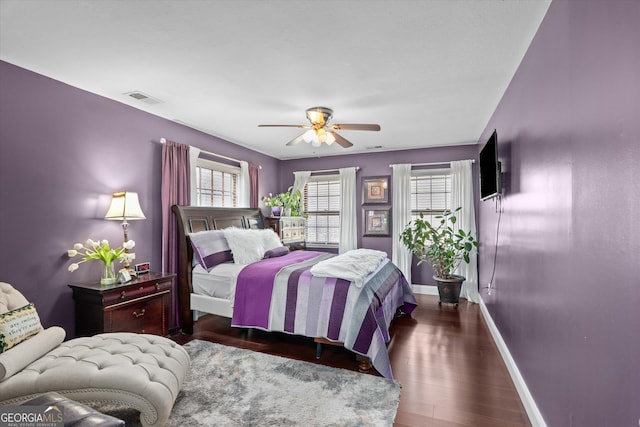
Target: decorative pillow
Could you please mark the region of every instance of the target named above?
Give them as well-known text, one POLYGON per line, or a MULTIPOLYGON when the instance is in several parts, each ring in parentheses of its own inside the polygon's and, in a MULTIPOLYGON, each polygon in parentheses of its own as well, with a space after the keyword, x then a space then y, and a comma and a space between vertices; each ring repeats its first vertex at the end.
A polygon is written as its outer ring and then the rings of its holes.
POLYGON ((215 266, 224 262, 233 261, 233 257, 232 252, 227 242, 224 231, 220 230, 211 230, 192 233, 189 236, 194 252, 194 261, 196 261, 208 270, 215 266))
POLYGON ((258 261, 262 259, 265 251, 262 238, 260 232, 262 230, 242 229, 234 227, 231 227, 223 230, 228 244, 232 251, 234 262, 237 264, 247 265, 258 261))
POLYGON ((273 258, 282 256, 287 254, 290 252, 288 247, 284 246, 279 246, 281 247, 274 248, 266 251, 264 255, 264 258, 273 258))
POLYGON ((0 354, 43 330, 39 317, 32 303, 0 315, 0 354))
POLYGON ((257 230, 261 235, 264 249, 267 251, 283 246, 283 245, 279 237, 273 229, 267 228, 269 229, 257 230))

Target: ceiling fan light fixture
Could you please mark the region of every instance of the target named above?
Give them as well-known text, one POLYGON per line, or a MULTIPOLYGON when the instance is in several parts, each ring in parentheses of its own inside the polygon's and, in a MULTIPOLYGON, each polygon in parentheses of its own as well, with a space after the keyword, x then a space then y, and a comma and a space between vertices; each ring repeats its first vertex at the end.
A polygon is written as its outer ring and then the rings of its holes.
POLYGON ((303 140, 308 143, 310 143, 317 139, 316 136, 315 131, 312 129, 308 129, 303 135, 303 140))
POLYGON ((333 130, 350 130, 373 131, 380 131, 380 125, 376 124, 328 124, 329 120, 333 117, 333 109, 318 106, 307 109, 306 113, 311 125, 257 125, 260 127, 286 127, 307 129, 306 131, 287 143, 288 146, 292 146, 304 141, 313 145, 313 147, 319 147, 324 143, 331 146, 334 142, 344 148, 352 147, 354 144, 333 130))
POLYGON ((313 107, 306 110, 306 114, 308 119, 312 124, 317 125, 323 125, 330 120, 333 114, 333 110, 329 108, 325 107, 313 107))
POLYGON ((320 143, 328 141, 327 140, 327 133, 325 129, 324 128, 321 128, 317 129, 317 137, 320 143))

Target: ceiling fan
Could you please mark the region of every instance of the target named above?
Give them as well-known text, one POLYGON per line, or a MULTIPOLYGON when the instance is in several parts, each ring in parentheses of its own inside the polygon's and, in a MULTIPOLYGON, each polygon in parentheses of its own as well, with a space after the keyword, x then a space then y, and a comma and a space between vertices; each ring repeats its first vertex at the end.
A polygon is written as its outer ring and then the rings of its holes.
POLYGON ((306 115, 311 124, 309 125, 257 125, 260 127, 291 127, 309 129, 286 144, 289 146, 295 145, 303 141, 310 143, 315 147, 318 147, 325 143, 329 146, 335 142, 345 148, 351 147, 353 144, 349 141, 335 132, 335 130, 354 130, 377 131, 381 129, 379 124, 328 124, 333 114, 333 110, 326 107, 313 107, 306 110, 306 115))

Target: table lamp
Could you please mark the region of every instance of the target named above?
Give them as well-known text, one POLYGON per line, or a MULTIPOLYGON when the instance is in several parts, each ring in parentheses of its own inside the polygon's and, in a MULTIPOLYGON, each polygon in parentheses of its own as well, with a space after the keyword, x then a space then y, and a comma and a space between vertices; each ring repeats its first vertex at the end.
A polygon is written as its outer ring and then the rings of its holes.
MULTIPOLYGON (((122 226, 124 233, 124 242, 128 242, 128 228, 129 224, 126 220, 133 220, 144 219, 146 218, 141 209, 138 198, 138 194, 135 192, 114 192, 109 208, 105 216, 105 219, 114 220, 122 220, 122 226)), ((130 270, 130 263, 129 259, 125 257, 124 261, 124 265, 127 270, 130 270)), ((124 252, 128 253, 130 251, 126 248, 124 252)))

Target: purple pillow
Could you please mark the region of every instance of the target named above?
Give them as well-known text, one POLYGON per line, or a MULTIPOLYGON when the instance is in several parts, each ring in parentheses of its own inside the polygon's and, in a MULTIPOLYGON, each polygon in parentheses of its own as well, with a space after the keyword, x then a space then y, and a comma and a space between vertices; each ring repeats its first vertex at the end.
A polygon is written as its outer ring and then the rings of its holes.
POLYGON ((219 230, 208 230, 189 234, 190 239, 193 250, 193 254, 194 260, 201 264, 204 268, 208 270, 217 265, 229 261, 233 261, 232 253, 226 239, 223 231, 219 230))
POLYGON ((279 246, 281 247, 274 248, 267 251, 265 253, 263 259, 269 258, 273 258, 278 257, 285 255, 289 253, 289 248, 285 246, 279 246))

